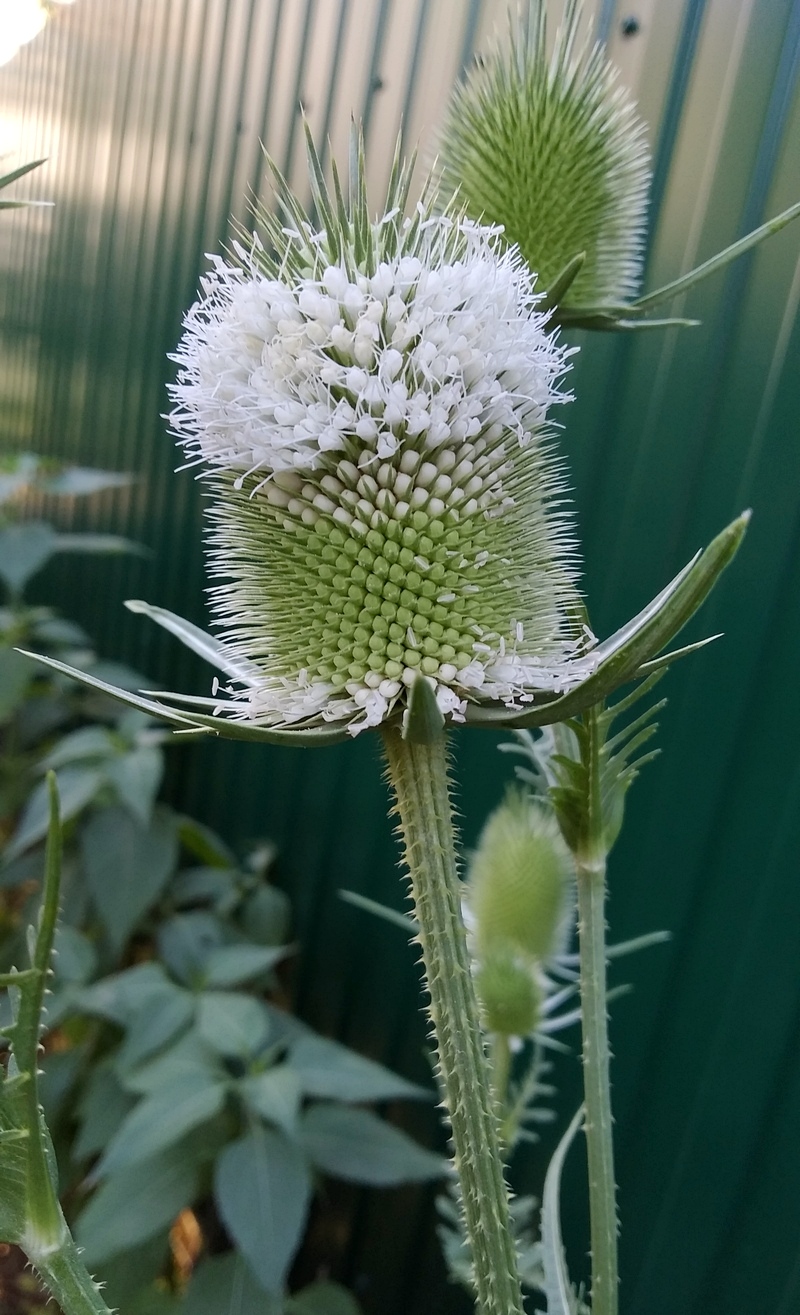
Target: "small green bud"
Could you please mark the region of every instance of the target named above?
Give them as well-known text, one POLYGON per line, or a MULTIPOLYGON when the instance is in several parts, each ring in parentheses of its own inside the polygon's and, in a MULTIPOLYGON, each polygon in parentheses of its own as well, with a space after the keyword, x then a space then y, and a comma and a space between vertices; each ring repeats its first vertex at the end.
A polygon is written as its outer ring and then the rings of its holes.
POLYGON ((515 950, 533 959, 546 961, 559 949, 570 904, 574 873, 571 857, 553 817, 518 789, 512 789, 504 801, 490 816, 480 836, 469 870, 470 906, 475 922, 476 948, 482 962, 497 950, 515 950))
POLYGON ((490 953, 481 964, 476 976, 476 987, 482 1009, 484 1025, 489 1032, 507 1036, 527 1036, 534 1030, 540 1013, 541 992, 530 970, 507 951, 499 950, 490 953))

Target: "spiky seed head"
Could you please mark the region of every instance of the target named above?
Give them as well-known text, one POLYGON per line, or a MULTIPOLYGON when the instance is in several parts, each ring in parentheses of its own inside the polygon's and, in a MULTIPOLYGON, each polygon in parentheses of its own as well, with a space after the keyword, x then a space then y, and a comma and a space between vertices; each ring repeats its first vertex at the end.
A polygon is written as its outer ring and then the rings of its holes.
POLYGON ((502 225, 507 240, 518 245, 541 288, 548 288, 574 257, 585 252, 585 262, 569 291, 569 303, 584 307, 622 303, 636 294, 641 271, 650 171, 650 157, 643 124, 627 91, 617 84, 616 73, 600 46, 579 40, 580 1, 571 0, 548 54, 544 0, 530 0, 525 22, 512 23, 510 44, 499 44, 454 93, 439 146, 442 195, 458 192, 468 214, 481 222, 502 225))
POLYGON ((468 876, 469 900, 477 954, 483 963, 499 952, 519 953, 544 963, 560 951, 573 902, 574 865, 554 817, 522 791, 514 787, 487 820, 470 863, 468 876))
POLYGON ((474 979, 486 1031, 506 1036, 523 1037, 531 1034, 535 1029, 540 1015, 542 991, 530 969, 507 949, 498 948, 491 951, 480 964, 474 979))
POLYGON ((562 504, 563 477, 548 443, 547 409, 565 398, 556 388, 568 360, 536 306, 531 277, 516 251, 456 211, 434 214, 430 187, 411 218, 403 219, 409 172, 395 165, 383 217, 369 220, 362 159, 357 151, 347 206, 337 183, 331 200, 309 145, 317 228, 275 171, 282 216, 260 214, 263 235, 235 244, 234 260, 215 259, 199 300, 186 317, 171 421, 188 454, 210 476, 210 567, 220 582, 212 591, 212 605, 243 687, 234 689, 234 714, 266 724, 302 724, 339 719, 354 731, 384 721, 420 673, 431 680, 442 712, 462 717, 466 699, 528 702, 537 689, 569 688, 577 646, 564 617, 576 580, 572 528, 562 504))

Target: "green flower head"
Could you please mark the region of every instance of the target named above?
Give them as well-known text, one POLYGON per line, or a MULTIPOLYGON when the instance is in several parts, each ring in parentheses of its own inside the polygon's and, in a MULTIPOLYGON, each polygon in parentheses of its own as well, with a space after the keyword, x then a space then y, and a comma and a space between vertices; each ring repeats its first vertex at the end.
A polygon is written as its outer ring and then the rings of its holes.
POLYGON ((262 233, 235 245, 234 260, 215 259, 197 304, 189 311, 179 352, 172 424, 191 459, 209 476, 210 570, 220 581, 210 595, 234 682, 219 709, 261 725, 311 726, 336 721, 352 731, 378 725, 404 707, 408 690, 421 674, 429 680, 443 715, 462 719, 467 701, 525 706, 537 691, 566 689, 582 674, 581 649, 565 619, 576 575, 572 526, 563 506, 563 476, 550 448, 547 409, 566 398, 556 389, 568 357, 537 308, 532 279, 517 251, 455 209, 434 213, 430 186, 410 218, 403 218, 410 172, 396 164, 382 216, 368 219, 363 166, 356 149, 349 203, 329 196, 310 145, 316 221, 312 222, 276 171, 281 216, 259 215, 262 233))
POLYGON ((616 83, 616 73, 600 47, 579 39, 581 0, 569 0, 550 53, 547 48, 545 0, 530 0, 526 21, 512 26, 509 49, 499 46, 474 68, 452 99, 440 146, 441 192, 447 197, 457 190, 469 216, 483 223, 502 225, 507 241, 516 243, 542 288, 550 288, 574 258, 584 253, 585 259, 570 288, 570 302, 585 307, 622 304, 636 293, 641 270, 650 171, 645 129, 627 92, 616 83))

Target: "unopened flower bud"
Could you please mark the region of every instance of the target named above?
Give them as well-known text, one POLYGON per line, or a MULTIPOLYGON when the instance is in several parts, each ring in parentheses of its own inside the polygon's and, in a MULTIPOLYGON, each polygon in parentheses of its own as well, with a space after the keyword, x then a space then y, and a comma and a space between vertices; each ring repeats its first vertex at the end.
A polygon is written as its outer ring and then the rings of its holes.
POLYGON ((570 909, 574 872, 571 858, 554 818, 521 791, 514 789, 490 816, 480 837, 469 871, 469 903, 475 926, 475 940, 478 957, 483 962, 500 950, 516 951, 537 961, 547 961, 560 949, 564 934, 565 921, 570 909))
POLYGON ((482 1010, 486 1031, 506 1036, 527 1036, 534 1030, 540 1013, 541 992, 531 971, 508 951, 500 949, 491 952, 482 962, 476 976, 476 987, 482 1010))

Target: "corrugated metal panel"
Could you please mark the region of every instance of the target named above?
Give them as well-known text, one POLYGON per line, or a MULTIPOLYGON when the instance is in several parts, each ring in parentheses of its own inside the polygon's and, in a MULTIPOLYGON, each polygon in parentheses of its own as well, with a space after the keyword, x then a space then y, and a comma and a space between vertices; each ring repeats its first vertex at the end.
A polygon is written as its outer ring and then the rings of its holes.
MULTIPOLYGON (((631 1315, 794 1313, 800 1299, 800 1157, 797 1153, 800 890, 797 875, 800 774, 797 767, 800 550, 798 410, 798 236, 791 230, 674 308, 703 318, 700 330, 590 341, 573 376, 577 397, 565 432, 587 558, 587 588, 597 629, 605 631, 634 610, 728 518, 749 503, 757 513, 745 551, 702 619, 703 630, 726 629, 724 644, 670 675, 660 760, 637 787, 612 874, 611 922, 615 938, 663 925, 674 932, 672 944, 625 968, 637 991, 615 1007, 614 1038, 625 1310, 631 1315)), ((0 72, 0 132, 26 157, 48 153, 51 162, 19 188, 56 200, 54 211, 9 212, 0 226, 0 433, 5 444, 138 471, 137 488, 73 513, 151 544, 153 564, 96 562, 53 571, 43 587, 98 635, 105 654, 129 659, 172 687, 204 687, 205 675, 169 641, 120 609, 121 598, 137 594, 201 619, 200 504, 192 474, 172 475, 175 457, 159 417, 182 312, 193 298, 204 251, 217 250, 264 177, 260 140, 304 189, 299 107, 342 160, 351 111, 367 123, 373 188, 383 185, 401 115, 406 139, 428 152, 451 81, 507 9, 502 0, 80 0, 0 72)), ((799 0, 600 0, 595 18, 651 126, 655 163, 648 283, 654 287, 791 202, 800 191, 799 0), (626 38, 621 21, 633 16, 640 31, 626 38)), ((416 975, 402 936, 341 905, 334 891, 343 884, 399 904, 376 743, 366 740, 312 755, 221 744, 174 751, 174 797, 242 840, 267 832, 279 842, 303 951, 297 981, 299 1006, 321 1025, 410 1072, 424 1073, 423 1032, 414 1015, 416 975)), ((366 1308, 387 1315, 461 1309, 456 1295, 443 1295, 425 1202, 415 1193, 379 1200, 342 1192, 341 1234, 317 1242, 350 1279, 362 1276, 366 1308)), ((490 735, 458 738, 467 840, 503 789, 503 765, 490 735)), ((575 1267, 583 1244, 581 1209, 566 1202, 575 1267)), ((570 1101, 577 1091, 577 1066, 565 1063, 559 1077, 570 1101)))

